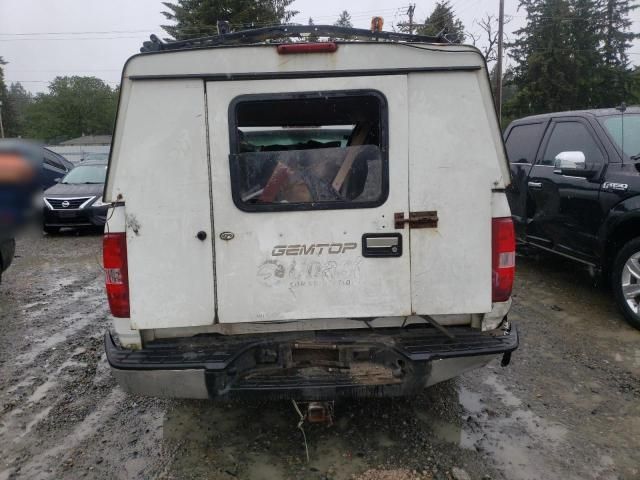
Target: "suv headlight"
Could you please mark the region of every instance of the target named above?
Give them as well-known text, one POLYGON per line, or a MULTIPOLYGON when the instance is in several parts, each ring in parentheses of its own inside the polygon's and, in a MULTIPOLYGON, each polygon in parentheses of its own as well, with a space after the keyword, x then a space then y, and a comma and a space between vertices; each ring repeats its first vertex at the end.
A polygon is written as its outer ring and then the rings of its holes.
POLYGON ((103 202, 103 198, 101 195, 99 198, 95 200, 91 206, 94 207, 100 207, 107 206, 111 204, 110 202, 103 202))

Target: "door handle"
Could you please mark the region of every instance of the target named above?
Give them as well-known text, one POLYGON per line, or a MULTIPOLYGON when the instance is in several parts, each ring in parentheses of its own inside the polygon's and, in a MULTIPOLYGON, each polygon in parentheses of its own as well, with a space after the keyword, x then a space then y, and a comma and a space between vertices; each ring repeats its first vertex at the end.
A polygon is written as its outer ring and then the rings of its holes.
POLYGON ((362 236, 362 255, 365 257, 398 257, 402 256, 402 235, 399 233, 367 233, 362 236))
POLYGON ((542 188, 542 182, 537 182, 529 181, 528 184, 529 187, 532 188, 538 189, 542 188))

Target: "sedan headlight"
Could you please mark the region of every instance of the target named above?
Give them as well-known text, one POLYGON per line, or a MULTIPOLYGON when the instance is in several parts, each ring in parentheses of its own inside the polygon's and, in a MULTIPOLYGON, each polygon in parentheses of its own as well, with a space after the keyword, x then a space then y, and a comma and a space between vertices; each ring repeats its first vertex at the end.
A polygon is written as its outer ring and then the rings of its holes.
POLYGON ((108 206, 112 203, 108 202, 103 202, 103 198, 101 195, 99 198, 95 200, 95 202, 90 206, 95 207, 101 207, 108 206))

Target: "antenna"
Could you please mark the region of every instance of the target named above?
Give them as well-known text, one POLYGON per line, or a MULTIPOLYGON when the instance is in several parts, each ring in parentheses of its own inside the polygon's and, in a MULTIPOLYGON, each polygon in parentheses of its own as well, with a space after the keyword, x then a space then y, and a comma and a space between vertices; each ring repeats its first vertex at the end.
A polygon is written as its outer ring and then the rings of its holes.
POLYGON ((625 153, 624 148, 624 115, 627 108, 625 102, 621 102, 621 104, 615 109, 621 112, 621 141, 622 159, 624 163, 624 157, 625 153))

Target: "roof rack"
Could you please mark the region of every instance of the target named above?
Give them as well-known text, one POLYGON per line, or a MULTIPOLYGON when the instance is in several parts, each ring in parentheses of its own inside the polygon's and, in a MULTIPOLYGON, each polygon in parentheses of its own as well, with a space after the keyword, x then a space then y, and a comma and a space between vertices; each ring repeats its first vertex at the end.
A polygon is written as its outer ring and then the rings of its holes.
POLYGON ((327 25, 279 25, 275 26, 245 30, 229 33, 185 40, 164 42, 155 35, 150 35, 150 41, 145 41, 139 51, 144 52, 151 52, 209 47, 223 45, 233 45, 259 43, 269 40, 283 39, 291 37, 301 37, 308 35, 327 37, 344 38, 359 40, 394 41, 436 43, 451 43, 444 31, 435 36, 414 35, 412 34, 371 30, 327 25))

